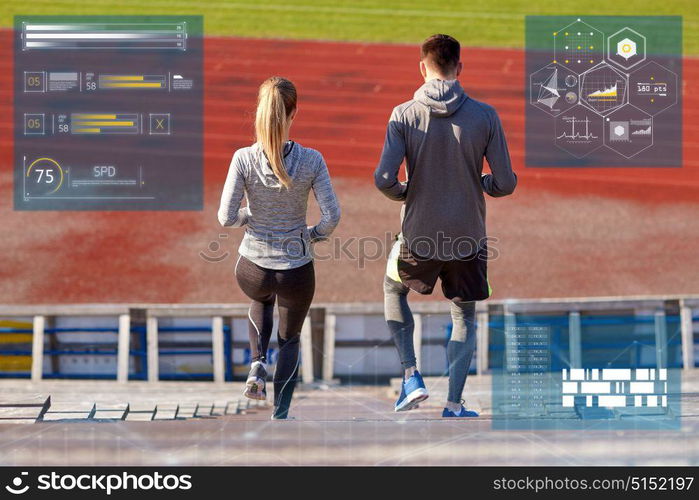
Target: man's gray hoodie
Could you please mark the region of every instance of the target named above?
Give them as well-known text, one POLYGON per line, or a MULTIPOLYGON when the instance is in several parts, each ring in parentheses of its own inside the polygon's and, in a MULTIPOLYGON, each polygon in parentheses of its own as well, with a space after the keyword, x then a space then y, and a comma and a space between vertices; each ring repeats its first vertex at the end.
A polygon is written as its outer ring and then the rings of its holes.
POLYGON ((416 91, 413 99, 394 108, 389 123, 380 162, 374 174, 376 187, 391 199, 405 202, 402 229, 403 237, 411 253, 421 257, 448 260, 467 257, 475 252, 474 243, 482 244, 486 238, 484 192, 495 197, 506 196, 514 191, 518 179, 512 169, 504 132, 496 111, 490 106, 469 97, 456 79, 446 81, 434 79, 427 82, 416 91), (405 158, 408 182, 402 183, 398 180, 399 168, 405 158), (492 174, 482 174, 484 157, 488 161, 492 174))

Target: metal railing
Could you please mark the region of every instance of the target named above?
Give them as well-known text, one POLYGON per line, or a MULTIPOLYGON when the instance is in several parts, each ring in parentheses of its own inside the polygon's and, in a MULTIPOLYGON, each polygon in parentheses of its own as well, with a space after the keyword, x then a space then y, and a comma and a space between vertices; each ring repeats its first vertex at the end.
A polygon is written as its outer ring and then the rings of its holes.
MULTIPOLYGON (((232 378, 231 353, 234 345, 231 328, 232 318, 247 318, 248 306, 243 304, 72 304, 68 305, 0 305, 0 317, 32 318, 32 329, 4 328, 0 333, 32 333, 32 350, 0 350, 0 355, 31 355, 30 378, 36 382, 43 378, 44 356, 58 356, 75 351, 46 349, 45 337, 60 332, 60 328, 47 327, 47 320, 59 317, 111 317, 117 319, 118 327, 106 329, 118 335, 116 349, 108 349, 108 354, 117 356, 116 381, 126 383, 129 379, 129 363, 131 355, 145 357, 145 374, 131 378, 143 378, 152 382, 160 380, 159 357, 184 352, 161 350, 159 333, 166 331, 184 330, 211 333, 211 349, 197 350, 197 354, 212 354, 212 380, 218 384, 232 378), (173 328, 158 326, 162 318, 202 318, 202 326, 173 328), (145 331, 145 349, 134 349, 131 344, 132 333, 145 331)), ((667 366, 667 346, 679 343, 673 339, 668 343, 666 315, 678 316, 682 363, 684 369, 692 369, 696 366, 694 323, 699 321, 699 295, 679 296, 611 297, 556 299, 491 300, 477 304, 477 339, 476 360, 477 374, 489 371, 489 340, 491 328, 515 325, 518 317, 527 314, 565 314, 568 333, 569 359, 571 367, 582 367, 583 338, 581 329, 588 320, 585 315, 624 311, 636 314, 640 311, 653 317, 657 366, 667 366)), ((313 306, 303 326, 301 334, 302 377, 305 382, 321 379, 332 380, 335 375, 335 349, 345 347, 368 347, 384 345, 386 340, 337 340, 338 317, 351 315, 378 316, 383 315, 383 303, 321 303, 313 306)), ((423 341, 423 319, 426 315, 449 314, 448 301, 434 302, 416 302, 411 305, 415 321, 415 348, 419 367, 423 341)), ((85 328, 84 331, 97 331, 101 328, 85 328)), ((78 328, 63 328, 75 332, 78 328)))

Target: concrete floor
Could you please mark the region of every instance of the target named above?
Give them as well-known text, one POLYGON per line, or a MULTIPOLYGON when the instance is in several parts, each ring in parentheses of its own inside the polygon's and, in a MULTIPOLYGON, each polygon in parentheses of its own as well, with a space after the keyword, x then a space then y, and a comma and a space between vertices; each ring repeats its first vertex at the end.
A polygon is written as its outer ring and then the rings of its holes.
MULTIPOLYGON (((417 410, 397 414, 392 411, 393 393, 389 386, 318 386, 297 391, 292 413, 296 420, 269 421, 270 407, 254 405, 218 416, 155 421, 101 421, 78 419, 21 425, 0 423, 0 465, 388 465, 606 465, 699 464, 699 372, 683 377, 682 429, 671 431, 497 431, 491 430, 490 376, 471 377, 467 383, 468 406, 482 412, 478 419, 453 421, 439 419, 446 380, 435 379, 428 381, 433 396, 417 410)), ((215 385, 211 383, 135 383, 124 385, 108 382, 49 381, 38 384, 16 380, 0 380, 0 404, 51 395, 52 408, 83 409, 95 403, 100 407, 130 403, 133 408, 177 404, 190 409, 195 402, 208 407, 209 401, 223 414, 226 402, 240 400, 242 384, 215 385)))

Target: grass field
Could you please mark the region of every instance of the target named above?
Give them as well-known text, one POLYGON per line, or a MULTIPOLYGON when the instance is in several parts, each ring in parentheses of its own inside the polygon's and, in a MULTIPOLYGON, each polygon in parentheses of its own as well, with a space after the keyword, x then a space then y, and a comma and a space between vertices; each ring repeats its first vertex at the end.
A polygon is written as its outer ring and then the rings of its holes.
MULTIPOLYGON (((465 46, 522 48, 524 41, 524 16, 561 14, 580 15, 601 13, 572 3, 565 4, 555 0, 503 0, 496 2, 488 0, 456 0, 447 3, 441 0, 401 1, 358 0, 312 0, 232 1, 218 0, 195 2, 184 0, 96 0, 89 2, 78 2, 74 0, 4 0, 0 6, 0 27, 11 27, 13 15, 48 14, 100 15, 109 14, 201 14, 205 16, 206 35, 227 35, 262 38, 280 38, 415 43, 435 32, 447 32, 458 38, 465 46)), ((604 15, 684 15, 684 50, 687 55, 699 55, 699 3, 695 0, 667 0, 660 2, 645 0, 628 0, 618 6, 604 11, 604 15)))

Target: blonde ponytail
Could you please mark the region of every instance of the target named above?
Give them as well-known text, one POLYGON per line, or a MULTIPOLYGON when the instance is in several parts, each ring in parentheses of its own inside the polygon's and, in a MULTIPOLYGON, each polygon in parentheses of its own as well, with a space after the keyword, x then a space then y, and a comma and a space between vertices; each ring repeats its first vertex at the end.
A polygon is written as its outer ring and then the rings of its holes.
POLYGON ((268 79, 262 83, 259 89, 255 125, 256 138, 271 165, 273 171, 280 183, 288 189, 291 185, 291 180, 284 165, 283 152, 286 132, 291 115, 296 108, 297 98, 296 88, 292 82, 284 78, 275 76, 268 79))

